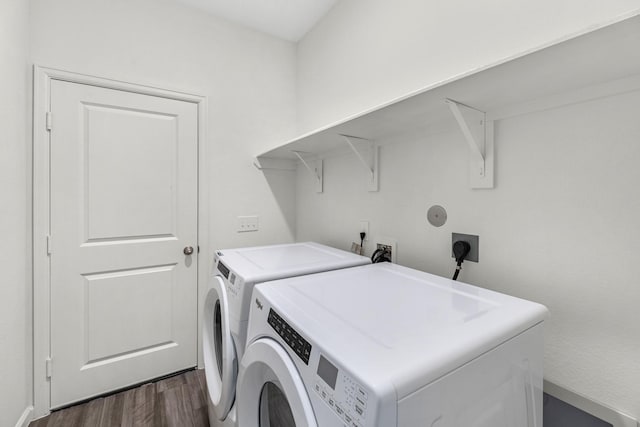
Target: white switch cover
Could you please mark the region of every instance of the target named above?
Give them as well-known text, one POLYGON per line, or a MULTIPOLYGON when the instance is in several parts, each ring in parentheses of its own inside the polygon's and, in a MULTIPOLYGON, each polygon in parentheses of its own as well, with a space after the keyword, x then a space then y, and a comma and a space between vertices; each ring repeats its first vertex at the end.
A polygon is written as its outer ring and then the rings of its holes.
POLYGON ((259 227, 258 216, 237 216, 238 222, 237 232, 243 232, 258 231, 259 227))

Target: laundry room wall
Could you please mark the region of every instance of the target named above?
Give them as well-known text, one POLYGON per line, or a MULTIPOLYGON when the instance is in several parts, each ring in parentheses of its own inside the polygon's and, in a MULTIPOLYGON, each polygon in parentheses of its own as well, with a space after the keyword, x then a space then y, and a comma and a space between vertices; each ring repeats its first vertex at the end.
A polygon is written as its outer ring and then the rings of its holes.
MULTIPOLYGON (((460 280, 543 303, 550 309, 545 338, 545 378, 550 381, 638 419, 640 415, 639 325, 636 314, 640 293, 634 268, 640 248, 640 202, 637 196, 640 126, 636 115, 640 108, 640 92, 636 91, 496 121, 496 187, 491 190, 470 190, 467 179, 468 150, 460 131, 453 126, 429 132, 419 131, 380 141, 380 192, 368 193, 364 173, 352 154, 330 153, 324 161, 324 193, 317 194, 306 170, 299 168, 297 195, 297 240, 315 240, 346 249, 357 238, 360 220, 369 220, 371 233, 365 248, 370 255, 376 236, 396 238, 398 263, 444 276, 453 275, 454 263, 450 256, 451 232, 480 235, 480 263, 465 263, 460 280), (449 217, 446 225, 438 229, 427 224, 426 210, 435 203, 446 207, 449 217)), ((395 2, 353 0, 339 3, 321 23, 298 44, 298 92, 300 133, 332 122, 433 83, 509 57, 630 14, 635 2, 500 2, 431 2, 403 1, 403 7, 395 2)))
POLYGON ((206 154, 211 164, 208 171, 211 188, 210 215, 211 245, 215 248, 293 240, 293 199, 275 198, 271 191, 278 192, 291 181, 283 179, 269 187, 265 178, 252 164, 255 155, 278 140, 292 136, 295 118, 295 48, 293 44, 225 21, 174 1, 160 0, 109 0, 58 0, 54 2, 43 0, 32 0, 32 62, 43 66, 152 86, 204 95, 208 99, 207 141, 206 154), (258 214, 263 225, 259 232, 237 234, 236 216, 258 214))
POLYGON ((403 0, 391 2, 383 0, 350 0, 338 2, 319 24, 298 43, 298 132, 303 133, 355 114, 435 83, 506 59, 620 18, 640 8, 637 0, 615 0, 604 2, 598 0, 490 1, 457 0, 446 1, 403 0))
MULTIPOLYGON (((295 46, 291 43, 236 25, 174 1, 160 0, 55 0, 32 0, 31 5, 31 61, 38 65, 145 85, 192 93, 207 96, 206 151, 208 182, 210 187, 209 216, 200 220, 209 223, 209 251, 203 258, 210 267, 213 249, 293 241, 295 228, 294 180, 283 174, 265 175, 253 166, 254 156, 277 141, 291 137, 295 126, 295 46), (260 228, 258 232, 237 233, 237 215, 259 215, 260 228)), ((207 286, 200 286, 200 295, 203 300, 207 286)))
POLYGON ((0 426, 14 426, 28 413, 31 402, 31 308, 30 277, 28 263, 29 256, 28 167, 29 162, 28 113, 29 76, 27 63, 28 51, 28 2, 21 0, 3 0, 0 5, 0 195, 2 199, 0 203, 0 309, 0 426))

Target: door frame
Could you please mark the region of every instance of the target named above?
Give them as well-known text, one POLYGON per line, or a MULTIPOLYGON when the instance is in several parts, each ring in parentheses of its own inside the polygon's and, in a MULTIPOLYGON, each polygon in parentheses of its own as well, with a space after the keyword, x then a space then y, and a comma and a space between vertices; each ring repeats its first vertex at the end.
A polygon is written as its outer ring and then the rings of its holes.
MULTIPOLYGON (((209 191, 208 168, 206 152, 206 127, 207 101, 206 97, 185 92, 170 90, 87 75, 34 65, 33 72, 34 83, 33 114, 33 145, 32 150, 33 196, 32 203, 33 226, 32 243, 33 275, 33 394, 34 418, 49 414, 51 398, 50 381, 47 377, 48 366, 47 361, 50 356, 51 337, 50 332, 50 259, 48 253, 48 236, 50 232, 50 133, 47 129, 47 114, 51 105, 50 93, 52 80, 56 80, 178 100, 196 104, 198 109, 198 198, 197 217, 198 255, 197 288, 198 299, 197 306, 197 323, 199 328, 201 320, 200 294, 208 279, 209 240, 208 235, 209 230, 208 209, 209 191)), ((198 351, 197 362, 199 366, 201 356, 198 351)), ((197 347, 201 338, 197 332, 197 347)))

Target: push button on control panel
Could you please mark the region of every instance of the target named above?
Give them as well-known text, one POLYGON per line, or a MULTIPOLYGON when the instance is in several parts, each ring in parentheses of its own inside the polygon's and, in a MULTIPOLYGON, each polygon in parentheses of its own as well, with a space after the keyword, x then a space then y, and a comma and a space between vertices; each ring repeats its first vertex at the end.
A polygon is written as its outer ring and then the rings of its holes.
POLYGON ((358 397, 363 400, 366 401, 368 396, 366 392, 359 386, 360 385, 356 386, 357 397, 358 397))
POLYGON ((362 427, 365 422, 366 416, 366 405, 367 401, 362 397, 367 395, 362 388, 350 378, 343 375, 341 384, 345 387, 343 388, 334 390, 329 388, 322 380, 314 384, 313 389, 344 423, 345 427, 362 427), (364 392, 364 395, 359 392, 364 392))
POLYGON ((268 323, 294 352, 298 355, 303 362, 308 365, 312 347, 310 343, 308 342, 299 334, 279 315, 272 309, 270 309, 268 317, 268 323))

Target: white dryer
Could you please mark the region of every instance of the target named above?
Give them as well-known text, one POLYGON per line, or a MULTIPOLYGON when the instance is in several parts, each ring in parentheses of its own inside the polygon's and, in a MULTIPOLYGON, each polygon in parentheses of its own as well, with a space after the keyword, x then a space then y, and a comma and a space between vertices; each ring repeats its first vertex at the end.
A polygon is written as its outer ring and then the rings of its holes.
POLYGON ((543 322, 548 311, 542 305, 392 264, 383 263, 261 284, 254 289, 248 332, 248 345, 241 362, 237 390, 237 421, 243 427, 542 427, 542 402, 543 322))
POLYGON ((210 280, 210 289, 206 297, 203 328, 203 348, 205 371, 208 393, 209 420, 212 426, 230 427, 235 425, 234 404, 238 362, 242 356, 246 342, 247 322, 252 291, 255 284, 266 281, 361 265, 370 263, 369 259, 365 257, 312 242, 221 250, 217 251, 214 258, 213 271, 210 280))

